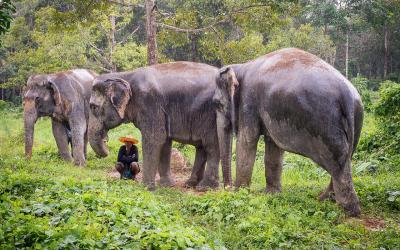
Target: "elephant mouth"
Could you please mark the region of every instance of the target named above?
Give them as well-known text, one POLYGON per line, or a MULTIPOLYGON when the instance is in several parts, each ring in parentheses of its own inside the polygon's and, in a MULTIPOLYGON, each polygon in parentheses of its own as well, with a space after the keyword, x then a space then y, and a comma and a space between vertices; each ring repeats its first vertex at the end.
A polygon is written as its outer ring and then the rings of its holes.
POLYGON ((108 156, 109 152, 109 149, 107 145, 108 139, 107 131, 102 131, 96 132, 89 130, 89 141, 92 148, 96 155, 100 157, 104 157, 108 156))

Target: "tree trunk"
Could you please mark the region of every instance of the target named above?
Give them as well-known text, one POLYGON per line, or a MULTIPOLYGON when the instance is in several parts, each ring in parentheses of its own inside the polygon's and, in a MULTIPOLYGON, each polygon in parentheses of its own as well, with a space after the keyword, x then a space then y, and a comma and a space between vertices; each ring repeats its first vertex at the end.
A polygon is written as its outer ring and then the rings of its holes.
POLYGON ((349 53, 349 33, 347 30, 346 37, 346 43, 345 48, 346 52, 345 57, 345 73, 347 79, 348 77, 348 69, 349 53))
POLYGON ((198 52, 197 45, 197 36, 196 34, 192 34, 188 37, 191 39, 191 46, 192 54, 191 52, 192 56, 191 61, 196 62, 197 62, 197 50, 198 52))
POLYGON ((148 65, 158 64, 157 63, 157 54, 156 33, 156 18, 155 14, 156 10, 155 0, 146 0, 146 25, 147 45, 147 49, 148 65))
POLYGON ((384 30, 384 61, 383 78, 385 79, 387 78, 388 64, 388 48, 389 44, 388 37, 388 30, 386 25, 385 23, 384 30))
POLYGON ((113 56, 116 44, 115 37, 115 16, 111 15, 110 18, 111 29, 110 30, 110 56, 109 60, 111 67, 111 72, 116 72, 116 66, 113 60, 113 56))

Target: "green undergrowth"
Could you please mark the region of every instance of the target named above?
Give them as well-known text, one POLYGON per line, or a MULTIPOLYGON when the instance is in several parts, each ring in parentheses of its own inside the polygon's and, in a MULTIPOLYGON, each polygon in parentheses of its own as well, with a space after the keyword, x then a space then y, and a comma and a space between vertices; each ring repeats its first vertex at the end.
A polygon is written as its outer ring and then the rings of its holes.
MULTIPOLYGON (((112 169, 119 145, 118 136, 130 134, 140 139, 140 132, 128 123, 109 132, 110 157, 98 159, 90 148, 87 167, 80 168, 59 160, 49 119, 41 119, 36 125, 33 158, 28 162, 23 155, 22 113, 5 111, 0 114, 0 249, 30 248, 71 249, 91 249, 95 248, 110 249, 226 249, 307 248, 371 248, 396 249, 400 247, 400 173, 388 167, 384 169, 385 160, 377 159, 375 170, 370 166, 365 167, 365 158, 356 154, 353 166, 355 187, 360 198, 363 212, 361 219, 346 218, 343 211, 332 201, 319 202, 316 197, 328 184, 329 176, 320 168, 306 158, 292 154, 285 154, 283 177, 283 193, 274 195, 264 194, 265 182, 263 163, 263 143, 260 139, 251 188, 233 192, 219 190, 200 195, 183 192, 177 189, 158 188, 155 192, 149 192, 140 184, 111 178, 107 173, 112 169), (369 225, 368 221, 378 221, 377 225, 369 225)), ((193 162, 195 148, 178 144, 173 144, 193 162)), ((366 133, 375 129, 374 118, 366 116, 366 133)))

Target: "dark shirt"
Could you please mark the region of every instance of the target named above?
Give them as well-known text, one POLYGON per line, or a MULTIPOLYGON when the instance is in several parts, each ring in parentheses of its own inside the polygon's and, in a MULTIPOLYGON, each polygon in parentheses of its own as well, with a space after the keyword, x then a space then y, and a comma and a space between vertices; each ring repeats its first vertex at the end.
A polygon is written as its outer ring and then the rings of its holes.
POLYGON ((133 162, 138 162, 139 158, 138 152, 138 148, 134 145, 133 144, 129 152, 127 152, 126 147, 125 145, 124 145, 120 147, 118 155, 118 162, 120 162, 124 164, 124 165, 128 165, 132 163, 133 162))

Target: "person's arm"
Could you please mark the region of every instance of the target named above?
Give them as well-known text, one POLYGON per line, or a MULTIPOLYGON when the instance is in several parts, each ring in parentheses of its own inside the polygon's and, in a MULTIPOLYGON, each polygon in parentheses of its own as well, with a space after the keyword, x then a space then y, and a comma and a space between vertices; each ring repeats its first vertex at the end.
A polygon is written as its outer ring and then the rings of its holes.
POLYGON ((131 146, 133 147, 133 152, 132 159, 133 157, 133 162, 138 162, 139 160, 139 156, 138 149, 135 145, 131 146))
POLYGON ((126 152, 125 146, 121 146, 121 147, 118 154, 118 162, 121 162, 125 164, 129 164, 133 161, 132 157, 128 156, 125 156, 125 150, 126 152))

